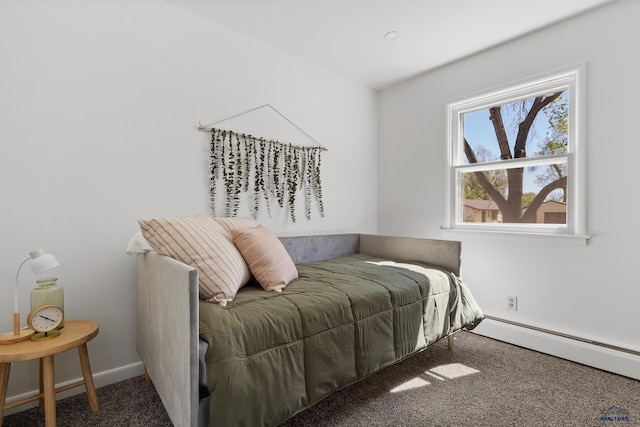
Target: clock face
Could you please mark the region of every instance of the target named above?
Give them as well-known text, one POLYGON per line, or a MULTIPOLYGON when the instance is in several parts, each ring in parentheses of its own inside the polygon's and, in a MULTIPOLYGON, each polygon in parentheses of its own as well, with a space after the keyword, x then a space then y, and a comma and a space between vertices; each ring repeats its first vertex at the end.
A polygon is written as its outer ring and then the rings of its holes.
POLYGON ((63 311, 60 307, 53 305, 47 305, 36 308, 32 311, 28 318, 28 325, 37 332, 48 332, 53 330, 59 326, 63 319, 63 311))

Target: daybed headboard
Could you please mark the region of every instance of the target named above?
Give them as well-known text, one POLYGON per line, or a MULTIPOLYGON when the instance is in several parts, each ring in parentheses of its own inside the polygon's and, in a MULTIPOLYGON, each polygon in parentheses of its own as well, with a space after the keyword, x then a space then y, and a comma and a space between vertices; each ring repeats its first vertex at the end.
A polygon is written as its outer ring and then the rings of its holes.
POLYGON ((456 241, 450 241, 414 238, 359 234, 340 234, 338 235, 329 235, 282 237, 280 239, 295 263, 314 261, 359 253, 363 253, 396 261, 422 261, 434 266, 441 267, 459 276, 461 264, 461 243, 456 241))
POLYGON ((355 254, 359 253, 360 243, 360 234, 341 234, 337 235, 296 236, 292 237, 279 237, 280 241, 282 242, 294 263, 308 262, 355 254))

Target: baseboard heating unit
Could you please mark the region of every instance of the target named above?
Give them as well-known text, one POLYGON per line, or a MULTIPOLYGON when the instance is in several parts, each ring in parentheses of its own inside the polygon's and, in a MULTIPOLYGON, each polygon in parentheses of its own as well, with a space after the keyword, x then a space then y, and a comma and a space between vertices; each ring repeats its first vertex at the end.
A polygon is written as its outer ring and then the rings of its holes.
POLYGON ((472 332, 488 337, 526 348, 555 356, 600 369, 640 380, 640 350, 586 338, 489 315, 485 315, 485 320, 472 332))

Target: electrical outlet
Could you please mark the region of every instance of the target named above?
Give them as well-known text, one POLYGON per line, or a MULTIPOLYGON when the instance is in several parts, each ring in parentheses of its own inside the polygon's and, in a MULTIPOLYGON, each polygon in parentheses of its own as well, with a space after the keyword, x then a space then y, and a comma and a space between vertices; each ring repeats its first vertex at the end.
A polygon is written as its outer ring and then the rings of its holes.
POLYGON ((517 311, 518 307, 518 300, 517 296, 508 296, 507 299, 507 309, 515 311, 517 311))

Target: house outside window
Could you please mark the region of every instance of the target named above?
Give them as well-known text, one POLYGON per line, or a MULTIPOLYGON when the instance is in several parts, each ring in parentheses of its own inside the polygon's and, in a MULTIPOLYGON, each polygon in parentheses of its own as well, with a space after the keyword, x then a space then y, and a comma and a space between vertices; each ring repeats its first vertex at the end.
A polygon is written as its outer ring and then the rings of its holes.
POLYGON ((447 107, 449 126, 449 164, 447 180, 449 188, 444 228, 468 230, 500 231, 585 236, 584 108, 585 65, 549 74, 528 81, 450 103, 447 107))

